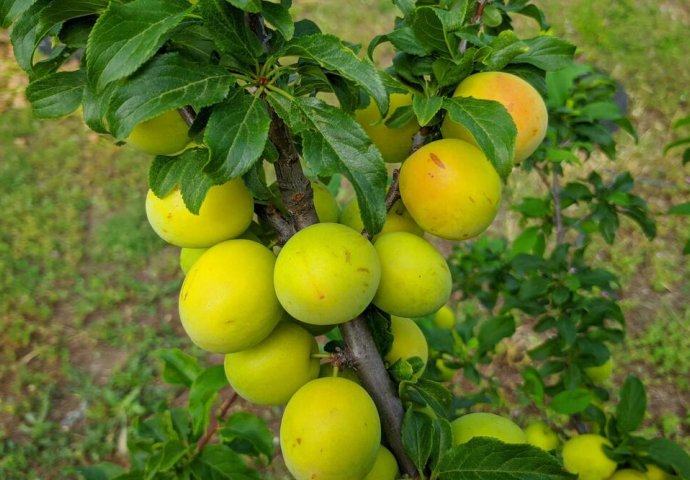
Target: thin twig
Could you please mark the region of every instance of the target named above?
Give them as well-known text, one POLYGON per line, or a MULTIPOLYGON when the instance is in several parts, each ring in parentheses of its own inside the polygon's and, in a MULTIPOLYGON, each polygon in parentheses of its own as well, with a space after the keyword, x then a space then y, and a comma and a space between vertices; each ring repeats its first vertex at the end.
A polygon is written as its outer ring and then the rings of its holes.
POLYGON ((551 191, 554 203, 556 230, 556 240, 558 246, 563 243, 565 234, 563 222, 560 192, 559 175, 555 168, 552 173, 553 179, 552 187, 551 191))
POLYGON ((269 204, 268 205, 256 203, 255 206, 255 211, 260 220, 273 228, 277 234, 276 244, 280 246, 284 245, 287 241, 295 232, 294 226, 284 218, 282 214, 275 205, 269 204))
POLYGON ((177 110, 180 115, 188 126, 191 127, 194 122, 196 118, 196 113, 191 106, 186 106, 177 110))
MULTIPOLYGON (((475 12, 469 23, 474 24, 472 25, 480 24, 483 13, 486 6, 491 0, 478 0, 477 3, 475 12)), ((462 39, 459 48, 460 53, 465 53, 468 43, 466 39, 462 39)))
POLYGON ((201 452, 218 430, 220 426, 220 421, 224 419, 232 405, 239 397, 237 393, 233 392, 233 394, 225 400, 218 410, 217 414, 210 423, 203 437, 199 441, 197 445, 197 452, 201 452))

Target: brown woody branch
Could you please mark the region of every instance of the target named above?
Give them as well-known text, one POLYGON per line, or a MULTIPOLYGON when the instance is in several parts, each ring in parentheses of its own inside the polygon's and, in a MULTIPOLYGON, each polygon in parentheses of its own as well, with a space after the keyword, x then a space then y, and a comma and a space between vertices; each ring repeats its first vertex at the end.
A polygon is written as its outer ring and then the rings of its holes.
POLYGON ((197 444, 197 452, 201 452, 218 430, 220 426, 220 422, 224 419, 233 403, 238 399, 238 394, 234 392, 224 401, 218 410, 217 414, 210 423, 204 435, 197 444))
POLYGON ((295 228, 282 214, 275 205, 270 204, 269 205, 256 203, 255 206, 255 211, 260 220, 264 223, 271 226, 277 234, 276 243, 281 246, 285 244, 290 237, 295 234, 295 228))

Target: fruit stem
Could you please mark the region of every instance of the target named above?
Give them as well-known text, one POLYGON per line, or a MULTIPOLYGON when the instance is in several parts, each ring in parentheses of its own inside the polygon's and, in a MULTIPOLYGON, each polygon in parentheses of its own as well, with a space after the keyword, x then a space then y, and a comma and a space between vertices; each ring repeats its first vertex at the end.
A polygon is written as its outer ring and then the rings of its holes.
POLYGON ((364 387, 371 396, 378 409, 386 442, 397 459, 402 472, 413 478, 419 476, 416 468, 406 453, 402 441, 402 421, 404 413, 402 402, 397 395, 397 390, 387 371, 363 316, 340 325, 340 330, 349 350, 350 355, 355 365, 359 377, 364 387))

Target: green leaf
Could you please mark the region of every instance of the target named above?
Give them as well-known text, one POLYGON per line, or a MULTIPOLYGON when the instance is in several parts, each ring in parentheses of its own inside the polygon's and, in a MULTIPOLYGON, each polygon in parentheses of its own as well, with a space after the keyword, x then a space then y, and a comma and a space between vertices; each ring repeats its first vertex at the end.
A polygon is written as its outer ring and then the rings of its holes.
POLYGON ((234 6, 244 11, 252 13, 259 13, 261 10, 261 0, 225 0, 234 6))
POLYGON ((420 43, 428 48, 441 53, 447 57, 454 58, 458 55, 459 45, 459 38, 452 33, 452 25, 450 25, 448 12, 436 7, 418 7, 414 13, 411 26, 420 43))
POLYGON ((545 386, 542 378, 538 371, 534 367, 528 366, 523 370, 522 374, 524 382, 523 389, 534 401, 539 407, 543 407, 544 401, 545 386))
POLYGON ((270 92, 267 97, 271 105, 292 130, 302 136, 304 159, 316 175, 326 177, 340 173, 350 180, 356 192, 363 222, 368 232, 374 235, 380 231, 385 220, 385 190, 387 178, 385 166, 380 153, 354 118, 338 108, 331 106, 316 98, 295 98, 293 102, 280 95, 270 92))
POLYGON ((291 40, 294 35, 295 28, 293 20, 289 10, 281 5, 267 1, 262 1, 262 13, 265 20, 276 28, 278 32, 282 35, 285 40, 291 40))
MULTIPOLYGON (((436 473, 440 466, 440 462, 445 452, 451 448, 453 444, 453 437, 451 424, 448 420, 442 417, 435 417, 433 420, 433 424, 434 430, 433 434, 431 455, 430 462, 430 466, 433 470, 436 473)), ((435 478, 433 474, 431 478, 435 478)))
POLYGON ((430 407, 438 415, 444 417, 448 417, 452 399, 452 395, 449 391, 443 384, 424 378, 418 378, 415 383, 408 382, 400 386, 408 390, 419 400, 430 407))
POLYGON ((585 105, 584 107, 580 109, 580 114, 590 117, 596 120, 616 120, 621 118, 622 114, 618 105, 612 102, 607 102, 596 102, 585 105))
POLYGON ((485 67, 481 70, 490 71, 497 71, 501 70, 510 63, 513 58, 530 50, 516 35, 512 30, 504 30, 487 46, 479 49, 476 56, 475 60, 479 60, 485 67))
POLYGON ((457 61, 441 58, 435 60, 432 65, 432 70, 437 81, 440 87, 456 86, 472 72, 473 65, 474 49, 468 49, 465 54, 457 61))
POLYGON ((522 480, 549 480, 572 479, 577 477, 564 471, 560 463, 548 453, 538 448, 525 444, 506 444, 495 439, 483 437, 477 437, 464 444, 458 445, 447 451, 443 457, 439 469, 439 480, 505 480, 509 479, 522 480))
POLYGON ((512 118, 503 105, 497 102, 486 100, 480 100, 469 97, 456 97, 444 99, 444 106, 450 119, 466 128, 473 136, 479 146, 502 178, 506 179, 513 168, 514 149, 517 131, 512 118))
POLYGON ((375 66, 368 60, 358 58, 355 52, 344 44, 340 39, 332 35, 324 34, 316 34, 293 38, 287 45, 283 55, 296 55, 313 61, 326 70, 337 72, 345 78, 354 82, 366 90, 376 102, 381 112, 385 113, 388 109, 388 95, 381 78, 375 66))
POLYGON ((208 162, 209 152, 204 148, 187 149, 177 156, 157 156, 152 163, 149 173, 149 185, 154 194, 160 198, 166 197, 174 188, 179 187, 186 207, 191 212, 197 215, 208 190, 216 183, 202 170, 208 162))
POLYGON ((647 401, 645 389, 643 383, 636 377, 631 375, 627 377, 620 394, 620 400, 616 409, 616 418, 619 431, 629 433, 637 429, 643 421, 647 405, 647 401))
POLYGON ((116 89, 111 100, 107 117, 111 132, 119 140, 124 139, 138 123, 148 120, 164 112, 189 105, 193 106, 197 111, 202 107, 217 103, 225 97, 234 78, 222 68, 211 64, 201 64, 190 61, 177 54, 167 54, 156 57, 126 82, 116 89))
POLYGON ((256 59, 263 53, 263 45, 256 35, 250 30, 245 21, 244 12, 232 6, 225 0, 199 0, 199 9, 206 28, 213 38, 217 48, 222 53, 230 55, 238 64, 254 68, 256 59))
POLYGON ((13 22, 37 0, 0 0, 0 27, 4 28, 8 28, 12 22, 13 22))
POLYGON ((416 94, 413 98, 413 109, 420 126, 425 126, 430 122, 443 105, 444 97, 424 97, 426 96, 416 94))
POLYGON ((586 389, 575 389, 571 390, 566 390, 560 393, 553 398, 549 406, 555 411, 562 414, 566 414, 570 415, 584 411, 590 404, 593 398, 592 392, 586 389))
POLYGON ((247 95, 241 88, 232 92, 224 102, 214 108, 205 131, 204 139, 210 151, 210 160, 205 169, 206 173, 218 183, 223 183, 231 179, 245 174, 261 158, 267 140, 271 120, 265 103, 259 96, 247 95))
POLYGON ((24 70, 31 73, 33 69, 33 59, 34 53, 39 44, 54 28, 58 27, 65 21, 95 14, 105 8, 107 4, 105 0, 39 0, 24 12, 14 25, 11 36, 15 57, 18 65, 24 70))
POLYGON ((97 464, 86 467, 80 467, 73 469, 85 480, 110 480, 124 473, 124 470, 121 466, 107 462, 97 464))
POLYGON ((261 480, 259 473, 248 467, 240 456, 227 446, 222 445, 210 444, 205 447, 201 453, 192 464, 192 471, 196 478, 200 480, 261 480))
POLYGON ((402 442, 406 452, 419 471, 423 471, 426 464, 432 453, 434 428, 431 417, 424 413, 417 411, 411 406, 406 412, 403 419, 402 432, 402 442))
POLYGON ((163 370, 162 375, 165 382, 169 384, 182 385, 190 387, 194 380, 202 370, 198 363, 197 359, 187 354, 176 348, 172 349, 163 349, 157 350, 153 355, 163 361, 163 370))
POLYGON ((492 350, 502 339, 512 336, 515 332, 516 326, 514 317, 509 313, 494 317, 482 323, 477 336, 479 343, 479 351, 481 355, 492 350))
POLYGON ((220 431, 220 435, 222 439, 223 443, 227 443, 233 450, 241 454, 257 456, 263 454, 267 463, 272 460, 274 451, 273 440, 273 434, 264 421, 255 415, 247 412, 235 412, 227 421, 220 431))
POLYGON ((682 204, 676 205, 670 209, 669 208, 668 214, 690 215, 690 202, 687 202, 682 204))
POLYGON ((223 365, 215 365, 204 370, 196 377, 190 388, 188 403, 192 422, 192 428, 195 436, 200 436, 206 429, 210 420, 210 415, 212 406, 217 397, 220 390, 228 384, 223 365))
POLYGON ((425 56, 431 54, 431 49, 419 42, 412 28, 408 26, 403 26, 396 29, 392 32, 383 37, 392 43, 396 50, 419 56, 425 56))
POLYGON ((147 462, 146 469, 147 474, 145 480, 151 480, 155 478, 159 472, 164 472, 168 471, 176 465, 178 461, 184 457, 187 453, 196 446, 186 446, 178 440, 174 439, 164 443, 163 447, 150 456, 147 462))
POLYGON ((99 93, 96 92, 95 87, 87 82, 84 89, 82 101, 83 109, 83 115, 84 121, 89 128, 98 133, 105 134, 109 133, 106 124, 105 119, 110 101, 118 83, 111 83, 106 89, 99 93))
POLYGON ((111 2, 107 11, 99 18, 90 34, 87 49, 87 70, 89 81, 96 86, 97 91, 101 91, 108 83, 126 77, 134 72, 145 62, 152 57, 163 44, 171 32, 182 20, 191 6, 187 0, 134 0, 127 3, 111 2))
POLYGON ((683 480, 690 479, 690 456, 681 446, 670 440, 662 438, 657 438, 649 441, 648 452, 651 458, 659 463, 673 467, 683 480))
POLYGON ((511 63, 526 63, 547 71, 552 71, 561 69, 571 64, 575 50, 575 46, 557 37, 545 35, 543 35, 522 41, 529 47, 529 51, 513 58, 511 63))
POLYGON ((373 306, 371 306, 365 310, 364 314, 363 314, 378 350, 382 358, 389 352, 393 342, 393 336, 391 332, 391 323, 390 316, 381 310, 373 306))
POLYGON ((32 81, 26 89, 27 99, 31 102, 33 114, 39 118, 52 118, 64 116, 76 110, 81 103, 84 90, 86 76, 83 70, 69 72, 58 72, 32 81))

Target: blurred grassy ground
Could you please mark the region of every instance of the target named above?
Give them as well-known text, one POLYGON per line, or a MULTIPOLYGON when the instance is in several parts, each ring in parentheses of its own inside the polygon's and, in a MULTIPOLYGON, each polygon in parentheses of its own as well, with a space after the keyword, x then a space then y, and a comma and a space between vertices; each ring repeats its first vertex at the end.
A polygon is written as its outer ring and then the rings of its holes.
MULTIPOLYGON (((152 410, 172 394, 157 382, 157 363, 150 353, 158 347, 178 346, 194 351, 181 333, 176 311, 176 294, 181 282, 175 249, 164 245, 151 231, 146 222, 143 207, 149 158, 132 150, 114 147, 108 140, 89 133, 76 117, 46 122, 34 120, 20 95, 26 80, 10 59, 6 37, 0 41, 0 300, 0 478, 62 478, 62 468, 108 459, 122 462, 126 457, 126 424, 132 417, 152 410)), ((556 31, 578 44, 580 57, 610 72, 624 83, 631 99, 631 113, 642 139, 638 145, 622 136, 619 159, 614 163, 597 160, 608 175, 629 168, 638 180, 637 191, 647 199, 659 225, 659 239, 648 243, 633 226, 626 224, 613 249, 601 248, 597 258, 619 273, 624 281, 624 302, 630 326, 630 339, 616 356, 618 381, 630 370, 642 375, 649 384, 653 414, 649 429, 676 437, 689 434, 690 372, 690 261, 679 253, 688 234, 688 221, 663 215, 670 204, 690 200, 689 181, 677 155, 662 156, 662 146, 672 138, 671 121, 689 111, 690 71, 687 67, 687 52, 690 48, 690 7, 685 0, 608 2, 551 0, 540 2, 556 31)), ((296 11, 321 23, 325 30, 362 43, 391 28, 394 8, 388 0, 336 2, 294 0, 296 11)), ((515 175, 510 184, 514 195, 523 195, 537 183, 515 175)), ((515 226, 508 221, 493 230, 510 232, 515 226)))

